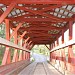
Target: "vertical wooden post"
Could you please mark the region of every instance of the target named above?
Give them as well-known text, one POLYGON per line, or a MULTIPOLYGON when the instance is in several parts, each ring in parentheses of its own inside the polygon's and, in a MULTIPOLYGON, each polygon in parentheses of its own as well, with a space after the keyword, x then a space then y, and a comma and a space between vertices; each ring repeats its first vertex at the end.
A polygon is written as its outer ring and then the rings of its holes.
POLYGON ((53 48, 53 42, 52 44, 52 50, 53 48))
POLYGON ((52 50, 53 46, 51 43, 51 48, 52 50))
MULTIPOLYGON (((25 40, 24 44, 24 48, 26 48, 27 47, 26 40, 25 40)), ((25 50, 25 61, 27 59, 27 55, 25 50)))
MULTIPOLYGON (((73 39, 72 38, 72 21, 70 21, 69 24, 69 40, 73 39)), ((68 46, 68 62, 71 63, 70 57, 72 50, 72 45, 70 46, 68 46)))
POLYGON ((27 59, 29 59, 29 53, 27 51, 27 59))
POLYGON ((51 45, 50 43, 49 48, 51 51, 51 45))
MULTIPOLYGON (((25 44, 24 47, 27 48, 28 47, 29 49, 28 44, 28 40, 31 38, 29 37, 25 40, 25 44)), ((28 59, 28 52, 25 52, 25 59, 28 59)))
POLYGON ((28 52, 26 52, 26 59, 30 58, 28 56, 28 52))
MULTIPOLYGON (((55 53, 55 62, 57 69, 59 69, 59 65, 58 65, 60 61, 59 59, 60 55, 59 54, 59 50, 54 51, 55 53), (58 62, 58 63, 57 64, 57 62, 58 62)), ((58 46, 59 45, 58 38, 57 36, 56 41, 56 46, 58 46)))
MULTIPOLYGON (((49 61, 51 61, 51 54, 50 52, 49 61)), ((51 45, 50 43, 49 48, 51 51, 51 45)))
MULTIPOLYGON (((65 73, 66 61, 64 48, 62 48, 61 51, 62 55, 61 58, 62 65, 61 63, 62 67, 62 72, 65 73)), ((64 30, 62 30, 62 45, 64 42, 64 30)))
POLYGON ((54 42, 54 49, 55 47, 55 40, 54 42))
POLYGON ((26 51, 24 51, 24 61, 26 58, 26 51))
POLYGON ((28 58, 30 61, 30 53, 28 51, 28 58))
POLYGON ((57 36, 57 43, 56 41, 57 47, 59 45, 58 38, 57 36))
POLYGON ((26 50, 25 52, 25 61, 26 59, 26 50))
MULTIPOLYGON (((50 62, 52 62, 52 52, 50 52, 50 62)), ((52 49, 52 42, 51 44, 51 51, 52 49)))
MULTIPOLYGON (((71 45, 69 46, 68 47, 68 62, 69 66, 68 64, 68 70, 72 72, 73 73, 75 72, 75 68, 74 70, 75 65, 74 67, 72 64, 74 60, 73 61, 74 55, 73 54, 72 45, 71 45)), ((71 20, 69 23, 69 40, 73 39, 72 38, 72 26, 73 22, 71 20)))
POLYGON ((30 53, 28 51, 28 58, 30 61, 30 53))
MULTIPOLYGON (((9 48, 7 45, 5 51, 4 56, 2 61, 2 65, 9 64, 11 62, 11 58, 9 48)), ((10 20, 6 19, 5 20, 6 26, 5 24, 6 28, 6 40, 10 41, 10 28, 9 21, 10 20)))
POLYGON ((62 45, 64 42, 64 30, 62 30, 62 45))
POLYGON ((23 51, 23 60, 25 60, 25 51, 23 51))
MULTIPOLYGON (((23 58, 22 54, 23 54, 22 50, 20 50, 19 56, 19 60, 20 62, 23 58)), ((20 46, 22 46, 22 40, 24 39, 21 39, 20 42, 20 46)))
POLYGON ((53 50, 54 47, 54 41, 52 44, 53 49, 52 47, 53 50))
POLYGON ((28 58, 28 51, 27 53, 27 60, 28 58))
MULTIPOLYGON (((14 54, 12 61, 13 62, 17 62, 18 60, 18 53, 17 49, 15 49, 14 54)), ((17 32, 15 32, 14 37, 14 43, 17 44, 18 44, 17 36, 17 32)))
MULTIPOLYGON (((24 54, 25 60, 27 59, 27 55, 25 50, 24 54)), ((27 46, 26 42, 25 40, 24 47, 25 49, 27 46)))
POLYGON ((27 52, 25 52, 25 58, 27 61, 27 52))

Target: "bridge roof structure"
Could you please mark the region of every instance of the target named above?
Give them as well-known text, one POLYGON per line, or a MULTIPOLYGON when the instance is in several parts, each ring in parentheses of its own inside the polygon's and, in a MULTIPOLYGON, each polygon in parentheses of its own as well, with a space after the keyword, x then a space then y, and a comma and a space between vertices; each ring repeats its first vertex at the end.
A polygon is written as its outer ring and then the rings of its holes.
POLYGON ((26 31, 26 35, 23 38, 25 39, 29 37, 31 39, 28 39, 34 43, 32 44, 49 44, 51 43, 60 36, 63 29, 65 29, 65 31, 68 27, 68 23, 69 21, 73 21, 73 20, 75 21, 74 15, 75 13, 75 0, 15 0, 17 1, 13 0, 9 0, 5 1, 6 0, 0 0, 0 15, 1 15, 0 19, 0 23, 2 23, 4 19, 9 19, 10 21, 10 25, 11 29, 13 29, 19 27, 19 25, 17 24, 22 23, 22 27, 21 25, 18 31, 18 35, 22 35, 24 32, 25 31, 26 31))

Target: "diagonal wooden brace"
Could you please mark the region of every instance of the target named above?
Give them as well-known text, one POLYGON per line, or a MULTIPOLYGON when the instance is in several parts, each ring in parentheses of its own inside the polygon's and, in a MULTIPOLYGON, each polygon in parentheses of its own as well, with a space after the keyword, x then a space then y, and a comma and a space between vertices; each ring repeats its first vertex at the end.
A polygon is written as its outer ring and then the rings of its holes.
POLYGON ((12 2, 6 10, 1 16, 0 19, 0 23, 3 22, 3 21, 8 15, 14 7, 16 4, 16 2, 12 2))
POLYGON ((15 31, 11 34, 10 39, 12 38, 12 37, 18 30, 22 25, 24 23, 18 23, 20 24, 16 27, 15 31))
POLYGON ((19 41, 24 37, 27 32, 25 30, 24 33, 20 36, 22 37, 18 38, 18 42, 19 41))

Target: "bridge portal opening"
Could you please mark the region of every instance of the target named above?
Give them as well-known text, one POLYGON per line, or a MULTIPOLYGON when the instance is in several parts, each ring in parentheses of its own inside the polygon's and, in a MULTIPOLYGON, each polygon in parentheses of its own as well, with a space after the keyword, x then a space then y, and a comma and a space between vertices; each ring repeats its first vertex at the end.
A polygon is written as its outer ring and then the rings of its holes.
POLYGON ((32 48, 31 53, 31 60, 39 62, 49 61, 50 57, 50 54, 49 45, 36 45, 32 48))

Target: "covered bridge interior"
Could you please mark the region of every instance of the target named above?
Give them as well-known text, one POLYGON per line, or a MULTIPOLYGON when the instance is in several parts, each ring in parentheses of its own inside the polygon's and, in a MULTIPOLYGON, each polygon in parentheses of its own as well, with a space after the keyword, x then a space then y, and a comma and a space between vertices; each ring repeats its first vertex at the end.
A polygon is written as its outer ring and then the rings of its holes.
POLYGON ((4 38, 0 37, 0 45, 4 45, 5 46, 5 50, 4 55, 2 60, 2 64, 0 67, 0 74, 3 75, 4 75, 10 72, 15 68, 17 69, 18 67, 22 65, 22 68, 24 68, 23 66, 30 64, 30 55, 31 49, 35 46, 33 45, 38 45, 42 44, 45 45, 47 44, 51 46, 49 47, 50 53, 50 62, 48 62, 54 66, 55 66, 55 63, 59 63, 58 69, 62 74, 66 75, 66 71, 68 74, 68 75, 72 75, 75 74, 75 56, 74 54, 75 50, 73 50, 75 44, 75 40, 73 38, 73 34, 75 35, 73 31, 73 25, 75 21, 75 0, 5 0, 0 0, 0 25, 4 24, 5 26, 5 33, 6 37, 4 38), (68 40, 69 41, 65 42, 65 38, 64 34, 68 29, 68 38, 66 37, 68 40), (11 61, 11 53, 10 48, 14 48, 14 54, 11 61), (12 37, 14 40, 14 42, 11 41, 12 37), (61 36, 60 43, 59 40, 58 40, 61 36), (67 56, 66 54, 67 51, 67 56), (15 65, 16 63, 16 67, 15 65))

